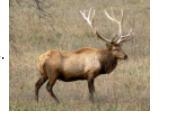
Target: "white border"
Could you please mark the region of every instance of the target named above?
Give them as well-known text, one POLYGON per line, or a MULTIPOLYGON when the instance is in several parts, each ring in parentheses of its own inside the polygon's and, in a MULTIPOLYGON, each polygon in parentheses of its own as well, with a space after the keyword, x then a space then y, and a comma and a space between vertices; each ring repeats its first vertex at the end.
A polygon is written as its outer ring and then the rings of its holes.
POLYGON ((0 58, 0 110, 5 113, 9 110, 9 4, 8 0, 0 0, 0 56, 2 56, 5 58, 3 59, 0 58))
POLYGON ((179 68, 180 62, 180 9, 180 1, 178 0, 151 0, 151 30, 150 28, 151 34, 151 54, 150 58, 151 63, 150 67, 151 77, 151 110, 154 113, 170 113, 174 114, 179 112, 180 114, 179 106, 180 108, 179 102, 180 104, 180 66, 179 68))

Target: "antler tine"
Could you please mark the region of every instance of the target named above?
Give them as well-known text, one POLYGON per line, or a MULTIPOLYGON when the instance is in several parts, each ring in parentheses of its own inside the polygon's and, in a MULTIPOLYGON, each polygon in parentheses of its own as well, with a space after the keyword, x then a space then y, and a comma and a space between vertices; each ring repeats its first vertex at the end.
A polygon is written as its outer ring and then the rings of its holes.
POLYGON ((109 15, 109 14, 105 9, 104 12, 108 19, 110 19, 112 21, 117 23, 117 24, 121 23, 113 17, 109 15))
POLYGON ((84 10, 82 11, 80 11, 80 13, 85 21, 87 22, 90 27, 92 27, 92 24, 89 18, 89 16, 86 16, 86 11, 84 10))
POLYGON ((114 22, 118 24, 118 31, 117 35, 113 38, 113 41, 116 37, 118 39, 114 41, 118 44, 127 40, 131 38, 130 35, 131 37, 132 31, 132 27, 130 30, 128 34, 127 35, 123 35, 123 28, 122 24, 123 26, 124 16, 124 12, 122 8, 121 11, 121 20, 120 21, 116 19, 113 13, 112 9, 111 7, 112 15, 111 17, 108 12, 105 10, 104 11, 104 12, 108 19, 109 19, 114 22))
POLYGON ((88 10, 88 15, 86 15, 86 10, 81 11, 80 9, 80 13, 85 21, 86 21, 91 28, 93 28, 93 23, 92 22, 95 14, 95 10, 94 9, 93 11, 91 7, 89 11, 88 10), (92 12, 94 13, 91 13, 92 12))
POLYGON ((88 17, 90 20, 90 16, 91 14, 92 8, 90 8, 88 12, 88 17))
POLYGON ((91 8, 90 8, 87 15, 86 16, 86 11, 81 11, 80 9, 80 13, 85 21, 86 21, 93 31, 97 36, 99 38, 107 43, 110 43, 111 41, 102 36, 97 32, 96 27, 94 27, 93 23, 94 19, 93 21, 95 14, 95 10, 91 8))
POLYGON ((123 23, 124 12, 122 8, 121 10, 121 19, 120 24, 121 22, 120 26, 121 25, 119 29, 119 34, 120 32, 122 36, 123 32, 122 34, 123 30, 122 32, 123 26, 122 27, 123 23))
POLYGON ((121 23, 123 21, 124 11, 125 10, 121 9, 121 23))
POLYGON ((133 31, 133 29, 131 28, 128 34, 121 36, 122 37, 118 39, 117 42, 118 44, 131 39, 132 37, 131 38, 133 31))
POLYGON ((112 14, 111 15, 113 16, 110 16, 108 12, 105 10, 104 11, 105 14, 107 18, 114 22, 118 24, 118 31, 117 35, 120 36, 121 36, 122 32, 122 18, 121 21, 119 21, 115 18, 112 8, 111 9, 112 14))

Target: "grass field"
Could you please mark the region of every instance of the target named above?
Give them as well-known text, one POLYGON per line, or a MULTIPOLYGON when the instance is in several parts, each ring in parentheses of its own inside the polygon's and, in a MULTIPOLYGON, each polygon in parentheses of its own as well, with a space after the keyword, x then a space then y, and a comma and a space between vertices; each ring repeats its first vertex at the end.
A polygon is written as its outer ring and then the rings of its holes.
POLYGON ((35 0, 10 0, 10 64, 10 83, 9 110, 150 110, 150 75, 149 71, 150 67, 149 54, 150 56, 149 35, 150 30, 149 25, 149 9, 150 11, 149 0, 40 0, 40 6, 45 11, 38 10, 34 1, 35 0), (95 82, 96 92, 95 99, 95 103, 91 103, 88 99, 88 90, 86 81, 66 82, 57 81, 54 87, 54 92, 60 100, 61 104, 56 104, 52 98, 47 93, 44 84, 40 90, 40 99, 39 103, 36 102, 34 96, 34 84, 40 76, 36 69, 36 61, 38 56, 42 53, 50 49, 69 50, 74 50, 83 47, 89 47, 104 48, 105 44, 96 38, 82 18, 79 13, 79 10, 91 8, 90 7, 96 8, 96 13, 95 22, 98 29, 101 33, 108 37, 112 36, 117 31, 117 26, 108 20, 103 13, 104 8, 108 10, 112 7, 118 17, 121 8, 123 8, 125 13, 124 31, 127 31, 132 25, 135 34, 134 39, 123 45, 123 48, 130 58, 126 61, 120 61, 116 69, 111 74, 99 76, 95 82))

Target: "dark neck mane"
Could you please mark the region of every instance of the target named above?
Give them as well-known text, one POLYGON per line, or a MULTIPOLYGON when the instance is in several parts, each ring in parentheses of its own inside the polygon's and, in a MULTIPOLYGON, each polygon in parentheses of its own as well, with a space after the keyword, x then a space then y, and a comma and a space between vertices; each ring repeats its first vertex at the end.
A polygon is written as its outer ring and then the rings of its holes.
POLYGON ((115 68, 117 64, 117 58, 107 49, 103 50, 102 49, 100 53, 101 53, 100 59, 101 67, 100 74, 104 74, 112 72, 115 68))

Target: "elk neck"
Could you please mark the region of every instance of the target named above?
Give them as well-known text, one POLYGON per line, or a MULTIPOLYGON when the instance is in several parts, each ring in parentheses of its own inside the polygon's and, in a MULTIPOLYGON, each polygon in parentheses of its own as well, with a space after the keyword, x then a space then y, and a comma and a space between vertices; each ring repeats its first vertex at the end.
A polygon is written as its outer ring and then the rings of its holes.
POLYGON ((100 74, 104 74, 109 73, 113 71, 117 65, 118 60, 112 53, 109 49, 104 49, 100 50, 100 59, 99 57, 101 66, 100 74))

